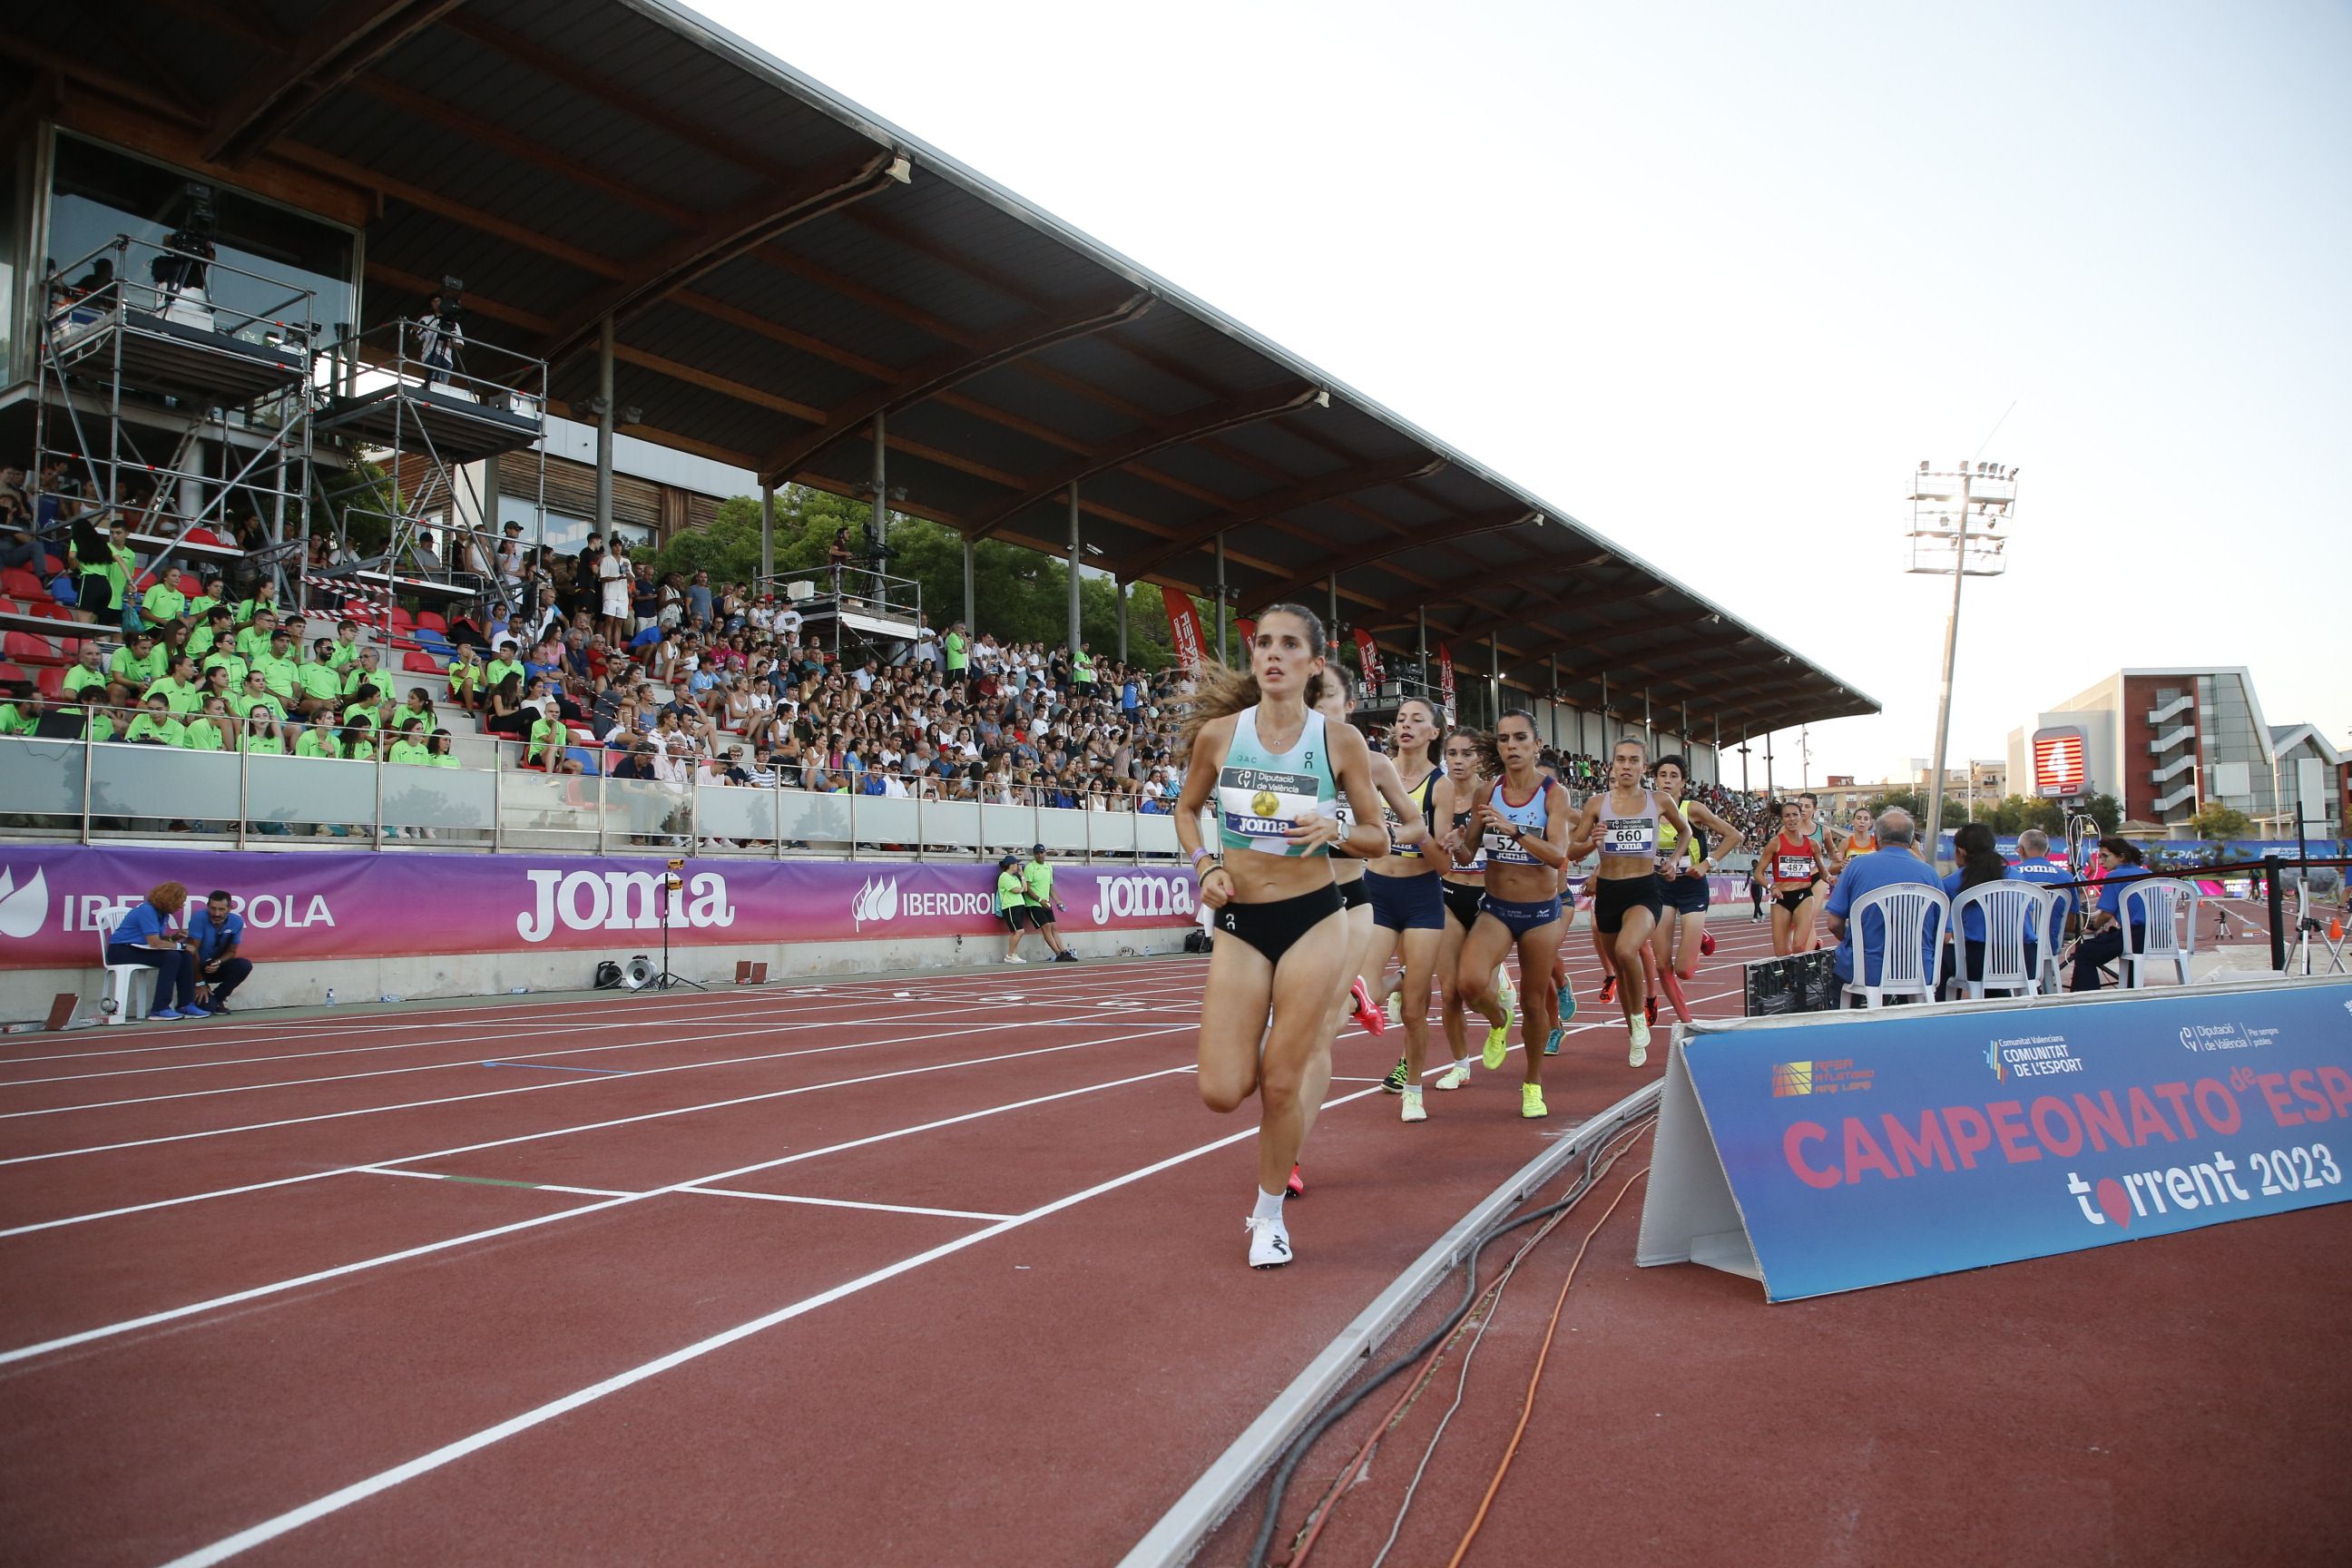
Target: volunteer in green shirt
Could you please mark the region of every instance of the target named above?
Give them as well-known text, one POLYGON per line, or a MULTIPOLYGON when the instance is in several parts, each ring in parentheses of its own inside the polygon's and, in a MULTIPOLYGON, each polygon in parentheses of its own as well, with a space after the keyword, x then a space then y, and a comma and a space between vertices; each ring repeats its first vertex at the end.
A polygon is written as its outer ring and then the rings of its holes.
POLYGON ((131 719, 124 738, 128 742, 156 744, 177 747, 182 745, 184 726, 162 696, 149 698, 143 710, 131 719))
POLYGON ((79 720, 86 710, 79 700, 85 691, 91 692, 89 702, 103 706, 109 697, 111 682, 100 662, 100 647, 95 639, 84 639, 77 651, 77 663, 66 669, 62 684, 66 700, 53 710, 58 714, 72 714, 79 720))
POLYGON ((481 692, 485 689, 486 669, 474 647, 469 645, 461 650, 450 665, 446 673, 447 689, 450 699, 457 706, 470 710, 478 705, 481 692))
POLYGON ((113 583, 116 605, 121 610, 126 626, 134 612, 129 594, 129 586, 137 576, 136 556, 130 545, 128 524, 118 518, 110 527, 109 547, 110 561, 106 572, 113 583))
POLYGON ((250 662, 252 670, 262 675, 268 689, 283 707, 290 708, 297 700, 300 687, 298 664, 295 658, 292 635, 282 627, 273 634, 268 649, 254 657, 250 662))
POLYGON ((446 769, 457 769, 460 764, 454 753, 452 737, 446 731, 436 731, 428 742, 428 762, 430 765, 446 769))
POLYGON ((341 759, 348 754, 336 730, 322 722, 305 729, 297 741, 296 755, 302 757, 341 759))
POLYGON ((943 640, 946 676, 950 682, 961 682, 966 679, 969 662, 969 642, 964 623, 960 621, 953 624, 943 640))
POLYGON ((201 570, 202 584, 197 595, 188 600, 184 612, 192 626, 204 625, 215 608, 226 607, 218 591, 221 584, 221 574, 218 566, 207 564, 201 570))
POLYGON ((236 613, 236 619, 240 626, 249 625, 262 613, 267 612, 274 617, 278 610, 274 579, 265 577, 257 584, 254 596, 240 602, 236 613))
POLYGON ((235 641, 235 651, 250 663, 269 650, 272 637, 277 629, 278 617, 273 611, 264 609, 256 615, 251 624, 237 633, 235 641))
POLYGON ((305 720, 334 708, 342 697, 342 675, 331 661, 332 639, 320 637, 312 644, 310 658, 297 666, 296 676, 299 689, 295 705, 305 720))
POLYGON ((1020 869, 1024 891, 1031 910, 1030 923, 1043 933, 1055 954, 1055 962, 1076 962, 1077 957, 1066 947, 1056 930, 1055 910, 1065 907, 1054 893, 1055 868, 1047 861, 1045 845, 1034 845, 1029 862, 1020 869))
POLYGON ((208 682, 215 670, 226 671, 226 690, 232 692, 241 689, 249 667, 246 659, 225 646, 217 646, 204 658, 201 668, 208 682))
POLYGON ((391 675, 378 668, 376 649, 372 646, 362 649, 356 662, 344 671, 344 689, 347 698, 365 697, 371 690, 385 698, 392 696, 394 681, 391 675))
POLYGON ((215 605, 206 611, 204 621, 191 631, 184 649, 192 656, 200 658, 215 651, 234 651, 234 614, 227 606, 215 605))
POLYGON ((152 683, 143 695, 148 697, 162 696, 174 715, 185 715, 198 710, 203 690, 194 659, 184 653, 169 657, 165 674, 152 683))
POLYGON ((36 732, 42 716, 43 700, 37 688, 26 683, 11 697, 0 702, 0 736, 20 735, 30 736, 36 732))
POLYGON ((248 672, 244 687, 230 702, 231 710, 240 719, 249 719, 257 709, 265 718, 274 721, 282 721, 286 716, 284 708, 267 688, 262 671, 254 668, 248 672))
POLYGON ((286 755, 287 746, 283 728, 278 722, 264 721, 251 726, 247 731, 245 743, 247 752, 257 755, 286 755))
POLYGON ((328 660, 340 671, 347 668, 360 654, 362 647, 358 639, 359 629, 356 621, 345 619, 338 623, 336 637, 328 660))
POLYGON ((167 566, 158 565, 155 580, 142 597, 141 607, 143 619, 152 627, 181 619, 187 612, 188 599, 176 584, 167 566))
POLYGON ((511 640, 503 640, 498 645, 497 655, 488 664, 485 678, 485 689, 496 690, 508 675, 527 678, 523 662, 517 655, 517 645, 511 640))
POLYGON ((523 762, 524 765, 543 767, 549 773, 576 773, 582 771, 580 763, 567 754, 564 749, 571 740, 571 731, 557 718, 541 716, 531 723, 523 762))
POLYGON ((180 744, 190 751, 216 752, 226 749, 234 728, 225 700, 216 697, 207 697, 198 716, 185 722, 180 744))
POLYGON ((1008 963, 1026 963, 1018 953, 1023 933, 1031 926, 1031 911, 1018 856, 1006 856, 1000 860, 996 889, 997 913, 1006 925, 1008 934, 1004 962, 1008 963))
POLYGON ((405 724, 388 750, 387 761, 394 764, 430 765, 431 752, 424 742, 421 728, 413 723, 405 724))
POLYGON ((1072 680, 1080 696, 1090 693, 1096 680, 1096 670, 1088 645, 1082 641, 1072 656, 1072 680))
POLYGON ((108 698, 111 706, 129 707, 134 699, 164 675, 169 661, 151 633, 143 630, 130 634, 125 646, 117 649, 108 663, 108 698))

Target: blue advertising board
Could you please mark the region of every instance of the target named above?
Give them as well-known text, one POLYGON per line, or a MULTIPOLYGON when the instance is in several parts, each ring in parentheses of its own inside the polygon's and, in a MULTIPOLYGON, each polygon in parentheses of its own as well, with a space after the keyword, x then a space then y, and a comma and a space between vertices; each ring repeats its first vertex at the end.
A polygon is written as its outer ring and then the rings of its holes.
POLYGON ((1643 1263, 1693 1258, 1761 1275, 1769 1300, 1785 1300, 2113 1244, 2352 1197, 2352 979, 2137 992, 1696 1026, 1680 1038, 1658 1159, 1685 1161, 1696 1178, 1662 1171, 1651 1202, 1684 1192, 1712 1222, 1685 1223, 1682 1247, 1674 1251, 1672 1216, 1644 1217, 1643 1263), (1672 1126, 1684 1077, 1721 1171, 1698 1166, 1699 1133, 1672 1126), (1699 1191, 1699 1181, 1728 1184, 1728 1205, 1699 1191))

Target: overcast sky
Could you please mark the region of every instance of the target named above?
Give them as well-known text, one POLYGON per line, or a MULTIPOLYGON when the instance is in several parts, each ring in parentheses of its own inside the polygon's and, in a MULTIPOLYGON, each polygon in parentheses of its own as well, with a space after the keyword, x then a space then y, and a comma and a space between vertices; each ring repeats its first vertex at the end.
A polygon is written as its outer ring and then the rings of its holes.
POLYGON ((1811 773, 1881 777, 1931 751, 1948 580, 1904 574, 1906 481, 1920 458, 1985 458, 2022 470, 2010 575, 1968 584, 1951 754, 2000 757, 2009 731, 2121 665, 2249 665, 2271 722, 2315 721, 2340 747, 2352 738, 2352 668, 2343 616, 2352 551, 2352 6, 2341 3, 1968 5, 1215 4, 939 4, 817 7, 698 0, 719 22, 1244 321, 1674 574, 1879 700, 1885 713, 1815 728, 1811 773))

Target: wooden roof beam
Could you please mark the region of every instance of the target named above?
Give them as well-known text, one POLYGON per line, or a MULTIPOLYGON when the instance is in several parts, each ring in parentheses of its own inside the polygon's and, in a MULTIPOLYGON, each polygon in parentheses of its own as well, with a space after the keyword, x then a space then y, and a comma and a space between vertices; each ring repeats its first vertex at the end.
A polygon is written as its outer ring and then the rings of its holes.
POLYGON ((347 0, 330 7, 299 40, 283 59, 256 66, 212 114, 209 130, 198 147, 205 159, 233 167, 261 151, 299 121, 341 86, 454 9, 463 0, 347 0))

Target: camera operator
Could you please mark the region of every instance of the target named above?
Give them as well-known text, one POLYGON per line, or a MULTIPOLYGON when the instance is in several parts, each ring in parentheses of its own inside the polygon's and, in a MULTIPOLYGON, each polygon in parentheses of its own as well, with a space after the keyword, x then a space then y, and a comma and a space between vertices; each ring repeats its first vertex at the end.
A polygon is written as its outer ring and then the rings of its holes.
POLYGON ((456 374, 465 341, 462 325, 463 308, 449 292, 436 292, 414 324, 419 342, 419 355, 426 368, 426 385, 448 383, 456 374))

